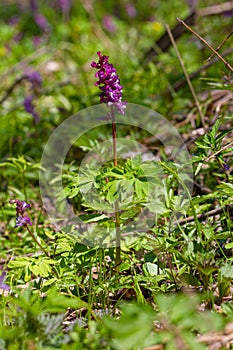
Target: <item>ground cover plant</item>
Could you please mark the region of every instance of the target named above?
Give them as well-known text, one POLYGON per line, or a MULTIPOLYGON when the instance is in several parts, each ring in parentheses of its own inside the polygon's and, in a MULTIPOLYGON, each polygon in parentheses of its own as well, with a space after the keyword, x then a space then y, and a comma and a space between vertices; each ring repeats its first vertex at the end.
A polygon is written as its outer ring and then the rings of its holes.
POLYGON ((232 264, 233 173, 232 32, 233 2, 204 0, 196 1, 111 1, 77 0, 25 1, 3 0, 0 9, 1 36, 0 41, 1 75, 0 98, 0 184, 0 349, 91 349, 95 350, 230 349, 233 343, 232 264))

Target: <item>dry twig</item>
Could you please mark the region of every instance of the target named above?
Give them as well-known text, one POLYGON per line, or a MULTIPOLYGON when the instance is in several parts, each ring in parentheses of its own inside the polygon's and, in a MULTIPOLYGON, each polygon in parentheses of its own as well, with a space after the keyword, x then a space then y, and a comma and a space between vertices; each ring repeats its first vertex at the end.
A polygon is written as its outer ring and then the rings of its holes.
POLYGON ((200 104, 194 89, 192 85, 191 81, 187 72, 185 66, 178 49, 174 39, 170 30, 169 26, 166 23, 166 29, 175 50, 181 66, 183 71, 189 87, 195 101, 196 106, 201 119, 202 124, 205 130, 207 130, 207 128, 205 124, 204 116, 201 110, 200 104))
MULTIPOLYGON (((233 33, 233 29, 224 39, 218 46, 215 50, 218 52, 221 48, 227 41, 231 36, 233 33)), ((212 55, 206 60, 209 61, 213 58, 214 54, 215 53, 210 54, 212 55)), ((223 55, 222 56, 223 58, 223 55)))
POLYGON ((233 68, 230 64, 230 63, 225 60, 209 43, 194 30, 190 27, 182 20, 178 18, 177 17, 177 21, 181 24, 187 29, 202 42, 220 59, 226 66, 231 72, 233 72, 233 68))
MULTIPOLYGON (((219 62, 220 59, 218 57, 214 57, 213 59, 195 71, 189 74, 189 76, 190 80, 196 78, 201 72, 206 70, 213 65, 218 62, 219 62)), ((174 83, 172 87, 174 91, 178 91, 186 82, 186 78, 182 78, 174 83)), ((220 55, 223 57, 225 57, 233 52, 233 48, 228 48, 220 55)))

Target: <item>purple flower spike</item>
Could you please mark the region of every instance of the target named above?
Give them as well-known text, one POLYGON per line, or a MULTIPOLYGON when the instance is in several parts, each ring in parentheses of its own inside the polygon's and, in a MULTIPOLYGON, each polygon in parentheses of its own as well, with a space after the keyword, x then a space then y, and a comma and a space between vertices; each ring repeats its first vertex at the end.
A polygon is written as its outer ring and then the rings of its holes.
POLYGON ((40 119, 39 115, 38 114, 35 110, 35 107, 33 103, 33 96, 29 95, 31 96, 26 96, 26 97, 23 103, 26 113, 27 112, 33 116, 35 120, 36 123, 38 123, 40 119))
POLYGON ((47 20, 42 14, 38 13, 36 13, 34 17, 35 23, 39 26, 41 30, 45 32, 49 32, 49 24, 47 20))
POLYGON ((32 83, 33 87, 41 86, 42 82, 42 78, 39 72, 28 69, 25 73, 25 77, 29 79, 28 80, 32 83))
POLYGON ((123 88, 120 84, 120 80, 113 65, 108 62, 108 56, 102 55, 102 52, 97 52, 100 61, 91 63, 91 67, 95 68, 98 70, 94 76, 99 79, 95 84, 101 90, 100 97, 100 103, 106 103, 108 107, 113 106, 120 112, 118 113, 124 114, 124 110, 126 106, 127 102, 122 102, 122 94, 123 88))
POLYGON ((24 216, 24 212, 29 208, 31 207, 30 204, 26 203, 25 201, 21 201, 17 199, 13 200, 12 200, 9 202, 16 204, 16 223, 15 227, 25 226, 28 225, 32 226, 32 224, 29 217, 28 216, 24 216))
POLYGON ((28 225, 32 226, 32 224, 29 217, 27 216, 18 216, 16 219, 16 223, 15 227, 19 227, 28 225))

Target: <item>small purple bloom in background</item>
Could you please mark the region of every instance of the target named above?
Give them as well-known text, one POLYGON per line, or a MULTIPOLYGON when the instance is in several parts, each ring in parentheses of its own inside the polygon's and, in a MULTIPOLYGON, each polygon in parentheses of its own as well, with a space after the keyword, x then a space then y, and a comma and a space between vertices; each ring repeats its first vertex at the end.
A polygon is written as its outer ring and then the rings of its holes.
POLYGON ((33 38, 33 42, 36 48, 37 47, 41 44, 41 42, 42 40, 40 36, 34 36, 33 38))
POLYGON ((15 227, 18 227, 28 225, 32 226, 32 224, 29 217, 28 216, 24 216, 25 211, 31 207, 30 204, 26 203, 25 201, 21 201, 17 199, 13 200, 11 200, 10 203, 16 204, 16 223, 15 227))
POLYGON ((49 30, 49 24, 47 20, 42 14, 38 13, 33 16, 36 24, 45 32, 48 32, 49 30))
POLYGON ((25 73, 25 77, 32 83, 33 87, 41 86, 42 82, 42 78, 39 72, 30 70, 26 70, 25 73))
POLYGON ((10 203, 16 204, 16 212, 17 216, 22 215, 23 215, 26 210, 32 206, 24 201, 21 201, 17 199, 13 199, 15 200, 11 200, 10 203))
POLYGON ((23 33, 21 32, 19 32, 13 36, 14 43, 15 41, 16 43, 20 42, 20 41, 23 37, 23 33))
POLYGON ((6 284, 4 282, 6 276, 6 272, 5 270, 3 271, 2 272, 0 276, 0 289, 2 289, 4 291, 9 291, 10 289, 10 287, 6 284))
POLYGON ((223 165, 224 169, 225 170, 227 171, 231 168, 229 166, 225 161, 223 165))
POLYGON ((32 13, 35 13, 37 11, 37 7, 36 0, 30 0, 30 9, 32 13))
MULTIPOLYGON (((39 72, 33 70, 29 68, 25 70, 24 76, 32 85, 32 89, 36 92, 39 87, 40 89, 42 82, 42 78, 39 72)), ((36 124, 40 121, 40 118, 38 114, 35 109, 35 107, 33 103, 33 95, 27 95, 24 100, 23 105, 26 111, 27 112, 32 115, 36 124)))
POLYGON ((130 2, 126 4, 125 5, 125 9, 128 16, 129 17, 131 18, 135 18, 137 14, 137 11, 134 5, 130 2))
POLYGON ((71 0, 58 0, 58 4, 62 11, 69 12, 71 5, 71 0))
POLYGON ((106 103, 108 107, 113 106, 117 109, 119 113, 124 114, 124 110, 126 107, 127 102, 122 102, 122 94, 123 88, 120 84, 120 80, 113 65, 108 62, 109 57, 104 55, 100 52, 96 52, 99 57, 99 62, 91 62, 91 67, 98 69, 95 76, 98 80, 95 84, 101 90, 100 97, 100 103, 106 103))
POLYGON ((19 227, 23 226, 28 225, 32 226, 32 224, 29 217, 27 216, 18 216, 16 219, 16 223, 15 227, 19 227))
POLYGON ((26 113, 27 112, 33 116, 36 124, 37 123, 40 121, 40 118, 38 114, 35 110, 35 107, 33 103, 33 96, 31 95, 27 96, 26 96, 23 103, 26 113))
POLYGON ((103 26, 108 32, 112 33, 116 32, 116 26, 113 20, 113 16, 109 15, 105 15, 102 20, 103 26))
POLYGON ((21 18, 17 15, 13 15, 15 16, 12 16, 8 22, 9 25, 11 26, 15 26, 19 23, 20 19, 21 18))

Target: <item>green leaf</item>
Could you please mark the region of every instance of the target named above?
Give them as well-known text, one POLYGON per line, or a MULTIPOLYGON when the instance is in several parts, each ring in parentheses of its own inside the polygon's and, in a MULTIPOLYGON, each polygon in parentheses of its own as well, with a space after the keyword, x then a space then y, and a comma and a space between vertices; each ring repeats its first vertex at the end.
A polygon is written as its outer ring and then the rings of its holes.
POLYGON ((232 249, 233 247, 233 242, 229 242, 231 243, 227 243, 225 246, 226 249, 232 249))
POLYGON ((74 297, 76 296, 69 297, 58 293, 55 288, 52 288, 48 293, 48 295, 45 300, 45 301, 42 305, 42 310, 45 312, 49 312, 53 313, 62 312, 66 311, 67 308, 76 309, 84 308, 84 307, 88 308, 88 304, 80 299, 79 297, 74 297))
POLYGON ((150 262, 145 262, 147 263, 144 263, 142 267, 143 267, 143 272, 144 270, 145 275, 150 276, 156 276, 160 273, 162 272, 160 268, 159 269, 158 265, 150 262))
POLYGON ((130 350, 135 348, 138 349, 142 347, 146 346, 152 342, 152 336, 153 322, 155 318, 155 314, 152 309, 142 304, 123 304, 121 308, 122 314, 119 320, 115 320, 109 317, 104 317, 103 321, 106 326, 110 330, 113 335, 114 341, 114 347, 118 350, 130 350))

